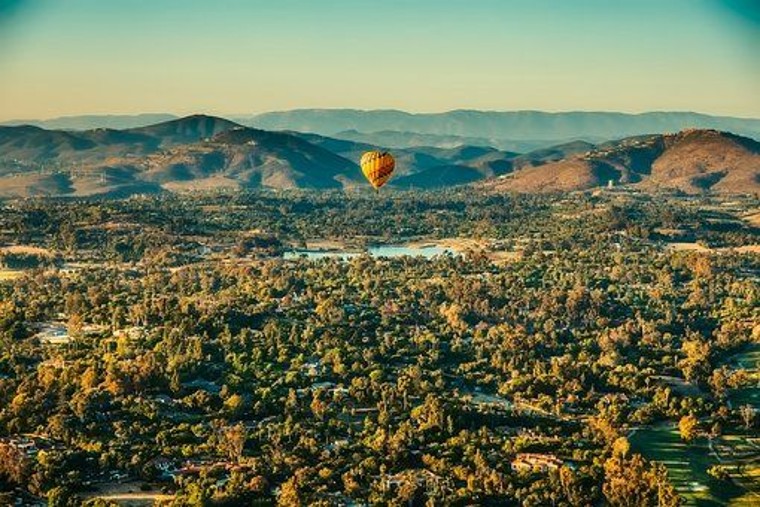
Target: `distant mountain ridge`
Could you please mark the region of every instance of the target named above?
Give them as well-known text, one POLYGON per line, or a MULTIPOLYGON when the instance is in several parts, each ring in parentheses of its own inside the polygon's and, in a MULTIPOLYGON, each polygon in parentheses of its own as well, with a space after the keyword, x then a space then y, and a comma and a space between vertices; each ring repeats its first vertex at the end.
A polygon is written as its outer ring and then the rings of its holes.
MULTIPOLYGON (((461 145, 488 146, 503 150, 523 153, 560 144, 580 140, 596 144, 606 141, 639 135, 673 133, 690 128, 712 129, 730 132, 760 140, 760 119, 737 118, 686 112, 652 112, 637 114, 606 112, 592 112, 490 111, 458 110, 441 113, 412 113, 392 110, 317 109, 302 109, 282 112, 271 112, 255 115, 232 115, 230 121, 266 130, 281 130, 311 133, 391 148, 410 148, 424 146, 449 148, 461 145)), ((92 115, 70 116, 45 120, 16 120, 0 122, 2 126, 32 125, 47 129, 80 131, 101 128, 124 130, 143 127, 178 119, 175 115, 163 113, 130 115, 92 115)))
POLYGON ((98 128, 123 129, 140 127, 176 119, 176 115, 161 113, 146 113, 133 115, 88 115, 68 116, 44 120, 34 119, 22 119, 0 122, 0 126, 9 126, 30 125, 48 129, 71 130, 88 130, 98 128))
MULTIPOLYGON (((506 112, 459 110, 441 113, 410 113, 394 110, 303 109, 281 112, 272 112, 239 119, 242 123, 269 130, 292 130, 331 136, 352 135, 355 140, 357 135, 373 133, 409 133, 439 136, 453 136, 479 138, 495 143, 501 140, 520 141, 550 141, 558 142, 582 139, 589 141, 619 139, 636 135, 673 133, 690 128, 716 129, 760 139, 760 119, 750 119, 716 116, 687 112, 652 112, 637 114, 606 112, 572 112, 510 111, 506 112)), ((362 141, 373 141, 365 136, 362 141)))
MULTIPOLYGON (((451 135, 443 135, 396 131, 362 132, 354 130, 349 130, 336 133, 330 137, 399 149, 424 147, 451 148, 462 146, 473 146, 490 147, 507 151, 524 153, 576 140, 577 139, 543 140, 517 140, 474 137, 451 135)), ((609 140, 605 138, 593 138, 588 135, 584 141, 601 142, 609 140)))

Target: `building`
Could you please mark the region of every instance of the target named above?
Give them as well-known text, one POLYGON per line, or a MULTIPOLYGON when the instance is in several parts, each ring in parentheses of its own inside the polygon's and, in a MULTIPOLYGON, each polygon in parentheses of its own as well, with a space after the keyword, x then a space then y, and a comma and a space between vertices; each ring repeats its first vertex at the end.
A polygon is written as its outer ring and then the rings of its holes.
POLYGON ((511 469, 516 472, 530 472, 535 471, 546 472, 557 469, 563 465, 563 461, 551 454, 527 453, 521 453, 516 456, 511 465, 511 469))

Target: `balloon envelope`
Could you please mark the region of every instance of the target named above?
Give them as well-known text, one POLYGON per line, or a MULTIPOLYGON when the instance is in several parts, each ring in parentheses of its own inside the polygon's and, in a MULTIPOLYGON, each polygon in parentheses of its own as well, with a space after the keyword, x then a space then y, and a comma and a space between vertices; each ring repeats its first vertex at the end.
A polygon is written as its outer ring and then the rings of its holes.
POLYGON ((395 167, 395 161, 392 155, 388 152, 372 151, 368 151, 362 156, 360 164, 364 175, 373 187, 377 190, 387 183, 391 176, 395 167))

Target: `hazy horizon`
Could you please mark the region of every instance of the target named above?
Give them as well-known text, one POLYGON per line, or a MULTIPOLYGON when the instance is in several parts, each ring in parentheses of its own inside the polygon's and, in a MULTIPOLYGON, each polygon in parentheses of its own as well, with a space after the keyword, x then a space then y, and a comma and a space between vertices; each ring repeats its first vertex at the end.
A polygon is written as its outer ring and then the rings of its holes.
POLYGON ((724 115, 707 113, 699 111, 677 110, 656 110, 634 111, 606 110, 560 110, 516 109, 512 110, 455 108, 442 110, 420 111, 413 111, 391 108, 365 108, 341 107, 325 108, 316 107, 312 108, 299 108, 250 112, 215 113, 203 111, 195 111, 180 113, 169 111, 113 112, 70 114, 40 118, 0 118, 0 123, 12 123, 24 121, 42 121, 42 122, 72 118, 93 117, 125 117, 158 116, 165 115, 180 118, 192 116, 208 116, 234 120, 238 118, 254 117, 260 115, 285 113, 303 111, 347 111, 370 112, 394 112, 413 115, 441 115, 455 112, 500 113, 536 113, 560 115, 565 114, 615 114, 635 116, 653 114, 687 114, 700 115, 718 118, 722 117, 746 120, 760 120, 760 115, 754 116, 724 115))
POLYGON ((182 116, 198 112, 221 116, 236 116, 299 109, 390 109, 418 113, 458 110, 575 112, 686 112, 746 118, 760 118, 760 65, 756 58, 760 37, 760 8, 750 0, 603 1, 599 0, 529 2, 525 0, 462 2, 453 1, 385 2, 334 0, 317 4, 300 0, 269 2, 231 0, 212 4, 190 0, 179 5, 168 2, 72 0, 66 3, 49 0, 0 0, 0 121, 105 114, 138 114, 155 111, 182 116))

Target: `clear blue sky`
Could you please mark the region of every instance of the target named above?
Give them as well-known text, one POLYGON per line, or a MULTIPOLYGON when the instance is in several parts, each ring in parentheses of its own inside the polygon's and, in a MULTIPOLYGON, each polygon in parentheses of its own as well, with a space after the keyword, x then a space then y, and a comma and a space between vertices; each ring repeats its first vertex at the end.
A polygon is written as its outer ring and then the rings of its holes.
POLYGON ((617 111, 684 110, 760 118, 760 3, 756 0, 193 0, 0 0, 0 118, 45 118, 71 114, 156 112, 232 114, 310 107, 396 108, 412 111, 439 111, 462 108, 501 110, 613 110, 617 111))

